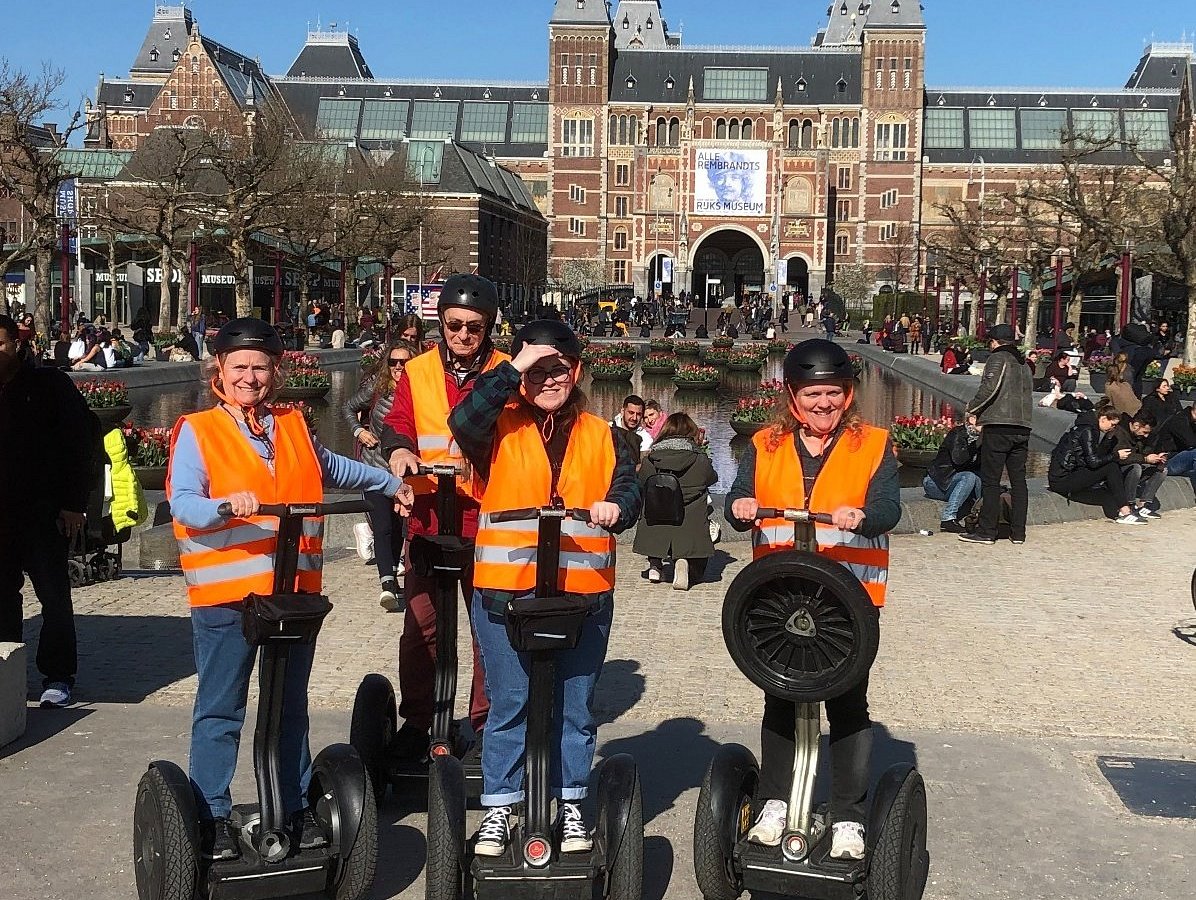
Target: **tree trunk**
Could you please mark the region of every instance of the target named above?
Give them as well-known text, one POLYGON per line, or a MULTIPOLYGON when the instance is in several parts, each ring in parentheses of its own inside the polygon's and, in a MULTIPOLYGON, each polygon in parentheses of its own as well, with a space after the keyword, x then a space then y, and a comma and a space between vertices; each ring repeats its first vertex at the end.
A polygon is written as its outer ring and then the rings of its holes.
POLYGON ((967 320, 967 334, 970 336, 976 336, 978 332, 978 325, 980 318, 980 300, 977 294, 973 290, 971 301, 969 305, 967 320))
POLYGON ((1003 290, 998 292, 996 299, 996 310, 993 322, 996 324, 1001 324, 1006 322, 1008 315, 1008 292, 1003 290))
POLYGON ((303 261, 301 265, 299 292, 299 310, 307 310, 310 297, 310 290, 308 276, 308 271, 306 261, 303 261))
POLYGON ((1188 314, 1184 348, 1185 363, 1191 366, 1196 359, 1196 263, 1188 266, 1185 279, 1188 301, 1188 314))
POLYGON ((9 266, 7 261, 0 261, 0 314, 9 315, 8 289, 5 280, 9 266))
POLYGON ((164 245, 161 249, 160 257, 161 273, 158 322, 160 331, 164 333, 170 332, 174 326, 172 305, 172 298, 174 286, 173 282, 175 270, 175 257, 172 246, 164 245))
POLYGON ((1082 334, 1082 328, 1080 323, 1083 299, 1085 295, 1083 287, 1077 287, 1069 301, 1064 322, 1061 325, 1061 329, 1068 322, 1074 323, 1077 327, 1077 332, 1082 334))
MULTIPOLYGON (((38 332, 47 336, 51 347, 58 336, 51 333, 50 325, 54 317, 51 299, 50 270, 53 260, 53 253, 49 247, 42 246, 37 249, 35 256, 34 288, 35 308, 35 326, 38 332)), ((69 340, 71 332, 70 322, 60 323, 60 329, 66 332, 69 340)))
POLYGON ((1032 280, 1026 311, 1025 345, 1033 349, 1036 345, 1038 336, 1037 330, 1040 306, 1043 298, 1043 291, 1040 278, 1036 275, 1032 280))
POLYGON ((235 283, 236 316, 241 318, 250 316, 252 307, 252 286, 250 282, 250 262, 244 235, 237 235, 231 241, 229 247, 233 270, 235 283))
POLYGON ((344 268, 344 294, 341 298, 344 304, 346 321, 358 325, 360 321, 360 309, 357 302, 356 260, 341 260, 344 268))
POLYGON ((119 308, 118 297, 118 289, 116 267, 116 246, 114 233, 108 231, 106 235, 107 243, 107 264, 112 303, 113 321, 117 321, 116 313, 119 308))

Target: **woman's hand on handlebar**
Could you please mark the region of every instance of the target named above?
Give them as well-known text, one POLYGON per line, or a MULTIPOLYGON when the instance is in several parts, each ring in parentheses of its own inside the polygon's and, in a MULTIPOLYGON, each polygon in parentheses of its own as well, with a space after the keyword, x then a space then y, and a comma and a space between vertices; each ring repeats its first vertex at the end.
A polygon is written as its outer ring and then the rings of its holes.
POLYGON ((368 430, 363 429, 358 434, 358 441, 365 447, 370 448, 377 447, 380 442, 378 437, 368 430))
POLYGON ((620 520, 620 510, 617 504, 604 501, 596 501, 590 508, 590 526, 609 528, 613 526, 620 520))
POLYGON ((396 449, 389 458, 390 471, 395 477, 400 478, 417 473, 422 462, 417 455, 406 449, 396 449))
POLYGON ((760 505, 755 497, 736 499, 732 504, 732 515, 738 520, 744 522, 753 522, 757 520, 760 505))
POLYGON ((253 492, 246 491, 233 494, 226 498, 228 503, 231 507, 233 517, 242 518, 255 515, 260 507, 260 501, 253 492))
POLYGON ((394 496, 394 511, 402 517, 409 517, 412 511, 415 497, 413 489, 410 485, 404 483, 394 496))
POLYGON ((863 524, 865 517, 864 512, 858 508, 843 506, 831 513, 831 522, 837 529, 852 531, 856 530, 863 524))

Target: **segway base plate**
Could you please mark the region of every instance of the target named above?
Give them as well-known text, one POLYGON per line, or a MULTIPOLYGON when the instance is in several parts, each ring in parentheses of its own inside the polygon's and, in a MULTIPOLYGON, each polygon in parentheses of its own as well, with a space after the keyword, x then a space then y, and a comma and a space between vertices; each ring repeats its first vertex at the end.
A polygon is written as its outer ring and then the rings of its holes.
POLYGON ((852 900, 859 897, 868 869, 868 860, 840 860, 829 857, 830 841, 828 832, 806 859, 799 861, 785 859, 780 847, 765 847, 743 839, 737 843, 736 854, 742 873, 744 889, 821 900, 852 900))
POLYGON ((270 864, 262 862, 255 852, 242 846, 241 859, 212 862, 207 871, 207 895, 210 900, 263 900, 276 897, 293 896, 324 891, 327 886, 332 862, 325 848, 301 851, 278 863, 270 864))
POLYGON ((543 867, 532 867, 523 860, 522 849, 524 839, 521 828, 515 827, 505 853, 498 857, 482 857, 472 853, 472 845, 468 851, 472 859, 471 872, 477 900, 509 900, 513 891, 526 900, 591 900, 594 895, 594 879, 601 880, 602 874, 596 862, 594 853, 576 853, 562 854, 554 846, 554 853, 550 863, 543 867))

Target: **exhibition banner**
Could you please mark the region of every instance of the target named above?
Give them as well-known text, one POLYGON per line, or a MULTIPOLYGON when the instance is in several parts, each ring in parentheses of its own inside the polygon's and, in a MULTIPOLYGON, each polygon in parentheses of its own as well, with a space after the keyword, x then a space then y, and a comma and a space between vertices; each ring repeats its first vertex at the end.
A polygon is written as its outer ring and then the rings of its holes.
POLYGON ((742 150, 701 148, 695 151, 694 214, 733 217, 766 215, 767 181, 767 149, 746 149, 742 150))

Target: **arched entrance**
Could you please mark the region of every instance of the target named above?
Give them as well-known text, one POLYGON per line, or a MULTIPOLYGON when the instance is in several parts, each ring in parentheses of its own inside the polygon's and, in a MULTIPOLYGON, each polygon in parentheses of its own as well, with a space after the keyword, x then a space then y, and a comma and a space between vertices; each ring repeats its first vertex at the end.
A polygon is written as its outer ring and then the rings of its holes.
POLYGON ((796 303, 800 303, 810 295, 810 279, 809 264, 806 259, 798 255, 791 255, 787 261, 787 283, 785 287, 785 294, 800 294, 801 300, 795 300, 796 303))
POLYGON ((738 302, 749 296, 763 292, 767 287, 765 272, 765 248, 752 234, 729 227, 723 227, 706 234, 694 249, 692 271, 692 288, 695 298, 703 300, 708 307, 716 307, 725 299, 733 299, 738 302))
POLYGON ((662 282, 660 297, 671 297, 674 293, 674 285, 677 275, 675 263, 670 267, 671 271, 666 273, 664 260, 672 260, 672 256, 664 252, 656 252, 649 260, 647 268, 647 279, 646 296, 655 293, 655 285, 658 280, 662 282), (662 277, 666 274, 670 277, 662 277))

